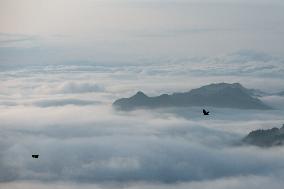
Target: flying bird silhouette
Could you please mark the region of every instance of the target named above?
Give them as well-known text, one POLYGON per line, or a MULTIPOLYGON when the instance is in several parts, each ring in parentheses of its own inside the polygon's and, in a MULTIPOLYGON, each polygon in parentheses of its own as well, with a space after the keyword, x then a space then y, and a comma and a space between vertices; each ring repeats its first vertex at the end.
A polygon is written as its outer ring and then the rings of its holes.
POLYGON ((204 108, 203 110, 203 115, 209 115, 209 111, 206 111, 204 108))
POLYGON ((32 158, 38 158, 39 156, 39 154, 34 154, 33 153, 32 158))

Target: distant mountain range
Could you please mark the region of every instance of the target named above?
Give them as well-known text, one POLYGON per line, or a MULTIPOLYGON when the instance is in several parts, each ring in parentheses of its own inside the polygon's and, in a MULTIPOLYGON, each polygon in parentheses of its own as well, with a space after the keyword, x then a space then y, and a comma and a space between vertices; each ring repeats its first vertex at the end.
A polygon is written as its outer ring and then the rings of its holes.
POLYGON ((216 107, 232 108, 247 109, 270 109, 272 108, 265 104, 254 95, 252 90, 244 88, 241 84, 237 83, 230 84, 226 83, 219 83, 217 84, 212 84, 208 85, 195 89, 193 89, 188 92, 168 94, 163 94, 159 96, 150 97, 140 91, 133 96, 128 98, 123 98, 116 100, 113 104, 114 107, 123 110, 131 110, 139 108, 150 108, 173 107, 188 107, 192 106, 209 107, 207 106, 216 107))
POLYGON ((269 147, 273 146, 282 145, 284 144, 284 123, 283 125, 280 129, 275 127, 275 128, 264 130, 256 130, 249 133, 243 140, 244 143, 250 144, 263 147, 269 147))

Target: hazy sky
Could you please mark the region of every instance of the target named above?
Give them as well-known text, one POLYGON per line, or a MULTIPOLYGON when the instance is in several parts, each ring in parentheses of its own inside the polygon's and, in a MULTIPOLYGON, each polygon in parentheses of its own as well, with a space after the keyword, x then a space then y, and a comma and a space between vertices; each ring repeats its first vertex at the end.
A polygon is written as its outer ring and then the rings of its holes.
POLYGON ((132 1, 122 0, 86 0, 82 1, 74 0, 52 0, 48 1, 38 0, 0 0, 0 47, 35 47, 43 49, 56 49, 61 55, 52 54, 47 58, 67 59, 71 56, 78 59, 98 60, 98 59, 111 59, 119 61, 134 60, 140 58, 183 57, 205 55, 217 55, 234 52, 243 49, 262 51, 276 55, 283 55, 283 50, 284 15, 283 11, 284 5, 281 1, 260 0, 262 1, 250 0, 246 1, 240 0, 231 0, 227 1, 217 0, 169 0, 165 1, 159 0, 136 0, 132 1))

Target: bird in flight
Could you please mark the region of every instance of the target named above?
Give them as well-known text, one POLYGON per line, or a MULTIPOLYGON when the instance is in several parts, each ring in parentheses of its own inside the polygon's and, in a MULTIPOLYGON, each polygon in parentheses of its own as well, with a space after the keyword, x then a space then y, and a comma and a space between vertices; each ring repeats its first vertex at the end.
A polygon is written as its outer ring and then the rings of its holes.
POLYGON ((203 110, 203 115, 209 115, 209 111, 206 111, 204 108, 203 110))
POLYGON ((32 158, 39 158, 39 154, 34 154, 33 153, 32 158))

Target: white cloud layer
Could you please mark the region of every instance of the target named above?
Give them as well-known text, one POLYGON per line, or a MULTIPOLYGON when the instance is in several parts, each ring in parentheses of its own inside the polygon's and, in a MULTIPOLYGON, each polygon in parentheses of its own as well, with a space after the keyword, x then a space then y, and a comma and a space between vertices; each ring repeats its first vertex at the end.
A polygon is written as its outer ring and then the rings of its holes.
MULTIPOLYGON (((161 109, 153 111, 141 110, 130 112, 117 112, 111 108, 111 102, 119 97, 131 95, 138 89, 145 90, 153 94, 168 92, 189 90, 191 85, 183 84, 173 87, 178 78, 186 78, 186 74, 182 74, 179 66, 171 70, 171 64, 165 63, 140 66, 126 65, 120 67, 91 65, 82 66, 74 65, 25 67, 25 69, 14 69, 1 72, 2 83, 0 113, 1 131, 0 144, 0 168, 1 188, 16 188, 20 185, 27 188, 51 188, 55 186, 59 188, 77 188, 81 187, 108 188, 206 188, 211 187, 220 188, 224 187, 241 188, 248 186, 254 188, 271 184, 277 188, 282 184, 284 151, 282 147, 265 149, 249 146, 240 146, 241 139, 252 129, 263 128, 280 127, 284 122, 282 108, 265 111, 221 109, 211 108, 212 116, 204 118, 200 113, 200 108, 175 108, 161 109), (40 159, 34 159, 30 157, 34 153, 40 153, 40 159), (164 81, 169 82, 165 86, 164 81)), ((271 58, 247 55, 242 60, 249 61, 256 59, 261 62, 270 62, 271 58)), ((190 79, 200 85, 207 80, 190 76, 190 79)), ((210 76, 216 79, 226 78, 234 79, 227 76, 210 76)), ((255 84, 253 79, 251 85, 255 84)))

